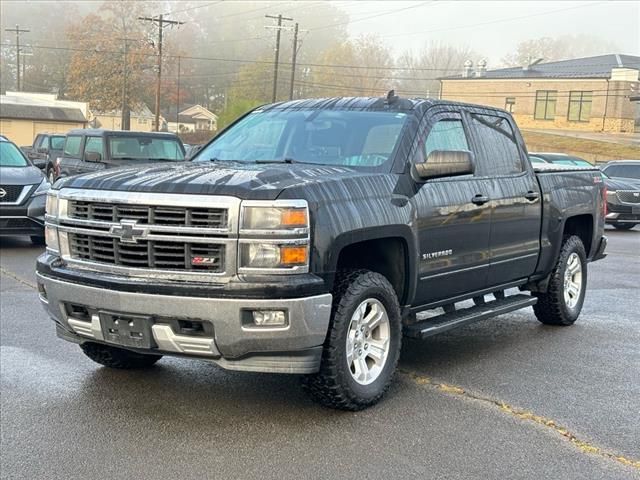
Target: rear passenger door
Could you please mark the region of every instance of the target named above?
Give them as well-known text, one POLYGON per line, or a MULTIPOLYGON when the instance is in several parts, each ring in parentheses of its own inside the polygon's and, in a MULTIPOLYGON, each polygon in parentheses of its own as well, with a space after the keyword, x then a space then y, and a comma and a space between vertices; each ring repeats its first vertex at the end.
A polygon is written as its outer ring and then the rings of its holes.
MULTIPOLYGON (((488 255, 491 219, 489 200, 478 201, 480 197, 489 197, 492 180, 469 175, 455 177, 432 179, 416 184, 415 203, 420 252, 419 261, 419 279, 416 297, 416 304, 425 304, 473 292, 486 287, 489 262, 488 255)), ((460 112, 449 109, 438 113, 428 112, 418 133, 416 162, 423 162, 432 150, 472 150, 468 132, 460 112)))
POLYGON ((470 111, 467 115, 473 138, 476 155, 476 176, 487 179, 492 185, 491 193, 492 221, 489 252, 490 265, 487 283, 491 286, 503 284, 528 277, 534 272, 540 250, 540 234, 542 210, 541 194, 537 179, 526 157, 522 142, 511 119, 497 112, 489 111, 485 113, 470 111))

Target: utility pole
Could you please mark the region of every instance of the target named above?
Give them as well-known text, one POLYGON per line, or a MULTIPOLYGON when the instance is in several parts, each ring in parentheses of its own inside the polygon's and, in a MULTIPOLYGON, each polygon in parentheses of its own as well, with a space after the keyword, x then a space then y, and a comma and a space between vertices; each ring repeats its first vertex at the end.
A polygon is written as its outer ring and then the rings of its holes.
POLYGON ((160 98, 161 82, 162 60, 163 31, 164 25, 182 25, 184 22, 163 19, 163 14, 161 14, 157 17, 138 17, 139 20, 150 22, 157 24, 159 28, 158 43, 157 74, 155 104, 155 132, 160 130, 159 120, 160 114, 160 98))
POLYGON ((268 26, 264 28, 272 28, 276 29, 276 46, 275 50, 274 71, 273 89, 272 98, 272 102, 275 102, 277 98, 277 82, 279 62, 279 55, 281 34, 281 30, 286 27, 282 27, 282 21, 293 21, 292 18, 285 17, 281 14, 276 16, 272 15, 265 15, 266 18, 277 19, 278 21, 277 26, 268 26))
POLYGON ((16 87, 17 91, 21 91, 20 73, 20 35, 23 33, 27 33, 31 31, 27 29, 21 29, 17 23, 15 29, 5 29, 5 31, 10 32, 15 32, 16 36, 16 55, 17 69, 16 78, 17 82, 16 83, 16 87))
POLYGON ((177 84, 176 107, 176 133, 179 133, 179 121, 180 99, 180 82, 181 58, 182 57, 178 56, 178 63, 177 84))
POLYGON ((123 59, 123 77, 122 82, 121 105, 121 130, 130 130, 130 108, 128 102, 128 88, 127 84, 128 70, 128 41, 135 41, 135 39, 121 38, 124 42, 123 59))
POLYGON ((292 63, 291 76, 289 98, 291 100, 293 100, 294 94, 294 87, 295 77, 296 65, 298 46, 298 40, 299 24, 295 22, 294 30, 292 50, 292 63))

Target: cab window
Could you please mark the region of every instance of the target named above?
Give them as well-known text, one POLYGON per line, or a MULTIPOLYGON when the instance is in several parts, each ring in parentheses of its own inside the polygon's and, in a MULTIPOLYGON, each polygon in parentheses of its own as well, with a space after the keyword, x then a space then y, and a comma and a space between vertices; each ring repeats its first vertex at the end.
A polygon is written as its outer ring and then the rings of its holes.
POLYGON ((424 145, 425 155, 426 160, 430 153, 437 150, 444 151, 469 150, 468 142, 464 130, 462 121, 459 119, 443 119, 434 124, 428 135, 424 145))
POLYGON ((87 137, 85 144, 84 154, 86 158, 86 153, 96 153, 100 154, 101 158, 104 158, 103 147, 103 141, 101 137, 87 137))
POLYGON ((66 138, 64 150, 64 155, 68 157, 75 158, 80 158, 82 140, 82 136, 76 136, 69 136, 66 138))
POLYGON ((471 124, 474 131, 477 135, 478 150, 476 154, 477 165, 475 173, 479 176, 494 176, 518 174, 524 171, 522 160, 514 131, 506 118, 491 115, 471 114, 471 124))

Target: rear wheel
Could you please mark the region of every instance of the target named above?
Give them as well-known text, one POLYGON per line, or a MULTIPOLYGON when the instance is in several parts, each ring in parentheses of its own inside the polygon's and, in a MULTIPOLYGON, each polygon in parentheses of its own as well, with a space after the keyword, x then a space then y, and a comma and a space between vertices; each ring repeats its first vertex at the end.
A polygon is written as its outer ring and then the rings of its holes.
POLYGON ((154 355, 140 354, 127 350, 111 346, 88 342, 81 345, 80 346, 85 355, 95 362, 110 368, 123 369, 137 369, 150 367, 163 357, 160 355, 154 355))
POLYGON ((551 274, 547 291, 543 293, 533 293, 539 299, 534 307, 534 312, 539 321, 545 324, 565 326, 572 325, 577 319, 581 311, 584 300, 587 283, 587 266, 585 248, 580 238, 576 236, 570 236, 565 238, 555 266, 551 274))
POLYGON ((395 290, 383 275, 365 270, 343 272, 336 283, 330 327, 324 348, 320 370, 317 374, 306 376, 303 381, 304 388, 315 400, 328 407, 346 410, 360 410, 376 403, 388 389, 395 371, 401 347, 401 325, 400 310, 395 290))
POLYGON ((623 223, 625 224, 620 223, 614 224, 616 223, 612 224, 615 229, 620 230, 629 230, 633 229, 636 225, 637 224, 627 223, 623 223))

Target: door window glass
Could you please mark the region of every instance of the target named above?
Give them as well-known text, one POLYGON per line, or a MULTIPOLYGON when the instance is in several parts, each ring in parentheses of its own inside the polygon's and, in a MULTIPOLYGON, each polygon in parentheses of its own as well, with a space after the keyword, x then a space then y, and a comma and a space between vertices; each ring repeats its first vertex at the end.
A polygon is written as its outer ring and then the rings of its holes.
POLYGON ((476 154, 477 164, 475 173, 479 176, 490 176, 515 174, 523 172, 523 166, 515 134, 507 119, 501 117, 486 115, 471 114, 473 130, 477 133, 479 150, 476 154))
POLYGON ((103 149, 103 142, 101 137, 88 137, 86 141, 84 153, 86 154, 90 152, 95 153, 99 153, 101 156, 101 158, 104 158, 103 149))
POLYGON ((82 136, 68 136, 65 141, 64 154, 66 156, 74 158, 80 158, 80 152, 82 140, 82 136))
POLYGON ((445 120, 441 120, 434 124, 427 137, 425 144, 425 160, 431 152, 438 150, 444 151, 469 150, 469 148, 463 126, 462 121, 458 119, 449 119, 445 120))

